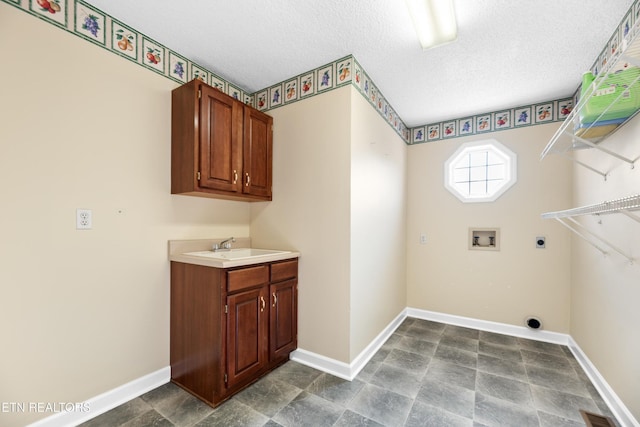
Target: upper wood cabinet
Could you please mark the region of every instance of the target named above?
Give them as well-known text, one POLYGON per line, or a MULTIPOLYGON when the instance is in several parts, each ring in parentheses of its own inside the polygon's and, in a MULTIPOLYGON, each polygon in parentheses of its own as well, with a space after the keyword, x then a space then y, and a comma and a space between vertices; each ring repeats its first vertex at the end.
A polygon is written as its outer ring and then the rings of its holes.
POLYGON ((263 198, 266 200, 271 200, 272 190, 272 117, 265 114, 255 109, 245 105, 244 110, 243 163, 243 192, 255 196, 263 198))
POLYGON ((194 80, 172 91, 172 177, 171 193, 238 200, 257 201, 272 200, 272 132, 273 118, 231 97, 195 78, 194 80))

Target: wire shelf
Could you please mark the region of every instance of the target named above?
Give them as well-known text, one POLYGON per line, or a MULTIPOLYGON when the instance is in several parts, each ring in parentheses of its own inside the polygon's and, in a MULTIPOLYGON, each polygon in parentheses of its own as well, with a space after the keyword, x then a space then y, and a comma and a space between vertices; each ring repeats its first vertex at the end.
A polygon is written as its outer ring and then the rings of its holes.
POLYGON ((634 195, 628 197, 607 201, 597 204, 565 210, 553 212, 543 213, 541 217, 545 219, 564 218, 592 214, 603 214, 616 213, 626 211, 640 210, 640 195, 634 195))
MULTIPOLYGON (((597 128, 603 123, 602 119, 613 106, 628 95, 623 91, 602 112, 598 118, 586 128, 581 128, 576 132, 577 127, 580 123, 580 115, 585 108, 589 100, 598 90, 607 85, 608 77, 620 71, 633 67, 640 67, 640 20, 638 20, 631 29, 597 77, 599 84, 594 87, 589 96, 581 97, 569 115, 555 133, 540 155, 542 161, 548 154, 555 153, 563 154, 573 160, 567 153, 578 149, 594 148, 628 163, 633 167, 635 161, 598 145, 622 127, 637 114, 637 110, 618 125, 608 126, 606 131, 600 131, 603 127, 597 128), (583 136, 591 134, 595 136, 587 138, 583 136)), ((606 173, 576 161, 579 164, 601 175, 606 179, 606 173)), ((640 74, 627 85, 631 87, 640 85, 640 74)))

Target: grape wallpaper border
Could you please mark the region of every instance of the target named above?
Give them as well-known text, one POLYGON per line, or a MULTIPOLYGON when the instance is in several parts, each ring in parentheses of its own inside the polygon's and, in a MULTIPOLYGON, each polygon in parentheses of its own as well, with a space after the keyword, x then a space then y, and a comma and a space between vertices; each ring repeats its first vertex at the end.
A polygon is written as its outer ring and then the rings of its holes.
MULTIPOLYGON (((79 37, 181 84, 198 78, 237 99, 262 111, 267 111, 348 85, 353 85, 358 91, 407 144, 416 144, 523 127, 562 121, 567 117, 576 103, 578 90, 574 92, 573 96, 428 124, 408 128, 354 56, 350 55, 252 93, 247 92, 216 74, 121 22, 82 0, 0 0, 79 37)), ((591 67, 595 76, 618 47, 632 26, 640 17, 640 0, 636 0, 628 11, 591 67)))

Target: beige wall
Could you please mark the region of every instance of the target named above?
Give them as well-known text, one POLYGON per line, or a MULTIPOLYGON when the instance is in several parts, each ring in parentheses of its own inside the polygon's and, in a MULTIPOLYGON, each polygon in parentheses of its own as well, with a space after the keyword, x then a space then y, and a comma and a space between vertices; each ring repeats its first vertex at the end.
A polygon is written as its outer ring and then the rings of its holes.
POLYGON ((408 181, 407 306, 420 309, 521 326, 528 315, 535 315, 541 319, 546 330, 569 333, 570 293, 570 239, 560 224, 539 218, 541 213, 571 207, 571 163, 561 158, 550 158, 541 163, 538 156, 558 125, 551 124, 492 133, 447 141, 427 143, 410 146, 408 152, 408 181), (516 184, 493 203, 463 203, 444 187, 444 164, 462 143, 493 137, 517 154, 518 176, 516 184), (468 227, 499 227, 501 232, 500 251, 477 251, 468 249, 468 227), (547 248, 543 250, 535 247, 535 236, 546 236, 547 248), (427 243, 423 246, 419 242, 420 232, 427 235, 427 243))
POLYGON ((351 264, 350 360, 353 361, 406 306, 406 163, 407 145, 356 90, 352 88, 351 155, 351 264))
MULTIPOLYGON (((558 125, 552 124, 489 134, 519 154, 518 183, 493 204, 463 204, 443 188, 443 163, 460 144, 479 136, 406 147, 351 85, 274 111, 274 202, 253 204, 170 195, 170 91, 178 84, 0 2, 0 51, 3 55, 0 94, 0 193, 3 197, 0 212, 0 322, 3 326, 0 402, 79 402, 169 365, 169 268, 166 251, 167 240, 252 234, 254 245, 300 250, 300 347, 348 363, 406 306, 517 325, 530 314, 541 317, 547 330, 571 334, 633 413, 640 419, 637 355, 640 349, 635 326, 640 323, 638 269, 614 254, 605 258, 553 221, 540 219, 538 214, 637 193, 640 172, 592 151, 578 153, 579 157, 613 171, 607 182, 557 156, 538 162, 538 155, 558 125), (467 250, 468 226, 501 227, 501 252, 476 252, 467 250), (75 208, 93 209, 94 230, 75 231, 75 208), (548 249, 535 250, 534 237, 546 235, 548 249), (421 232, 427 234, 427 245, 418 244, 421 232)), ((639 224, 620 215, 602 217, 602 224, 587 216, 583 221, 638 258, 639 224)), ((627 144, 640 130, 639 118, 607 143, 637 158, 637 150, 627 144)), ((2 426, 23 425, 50 414, 0 414, 2 426)))
MULTIPOLYGON (((0 323, 2 327, 0 366, 0 402, 80 402, 169 365, 169 264, 167 260, 167 241, 171 239, 249 235, 249 204, 170 195, 170 92, 177 84, 5 4, 0 2, 0 49, 3 63, 0 82, 0 188, 3 203, 0 212, 0 323), (75 230, 75 208, 93 209, 94 230, 75 230)), ((48 414, 18 414, 0 413, 1 426, 22 426, 48 414)))
MULTIPOLYGON (((572 254, 571 335, 637 420, 640 420, 640 365, 637 358, 640 353, 640 335, 637 330, 640 323, 640 311, 638 307, 640 300, 640 223, 619 214, 594 216, 581 216, 576 218, 591 231, 605 238, 637 260, 633 265, 612 250, 610 256, 603 256, 600 252, 578 237, 572 239, 572 254)), ((624 162, 594 150, 586 150, 577 153, 578 159, 609 174, 605 182, 600 176, 580 166, 575 166, 574 179, 574 203, 576 207, 599 203, 640 193, 640 169, 637 161, 633 170, 624 162)), ((640 156, 638 137, 640 133, 640 118, 638 117, 601 145, 635 160, 640 156)))
POLYGON ((257 247, 273 247, 299 250, 301 254, 299 269, 299 348, 349 363, 349 309, 350 241, 349 237, 350 217, 349 213, 350 187, 350 107, 351 88, 345 87, 334 91, 276 109, 270 112, 274 119, 274 145, 273 202, 255 203, 251 205, 251 228, 252 244, 257 247))
POLYGON ((299 295, 299 348, 349 364, 405 307, 404 272, 404 245, 406 145, 359 93, 351 85, 343 88, 271 111, 275 121, 274 142, 274 199, 271 203, 252 203, 251 235, 254 246, 291 248, 301 251, 299 295))

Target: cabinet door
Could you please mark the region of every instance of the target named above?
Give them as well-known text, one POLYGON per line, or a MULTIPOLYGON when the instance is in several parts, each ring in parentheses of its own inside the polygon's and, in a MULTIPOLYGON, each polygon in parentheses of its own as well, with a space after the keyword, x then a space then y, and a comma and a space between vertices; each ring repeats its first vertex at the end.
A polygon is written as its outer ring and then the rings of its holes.
POLYGON ((227 387, 231 388, 245 381, 249 381, 265 367, 268 362, 268 317, 269 313, 267 287, 260 288, 238 293, 227 297, 228 312, 227 323, 227 358, 228 370, 227 387))
POLYGON ((264 197, 271 201, 272 175, 272 128, 273 118, 259 111, 249 107, 244 107, 244 131, 243 154, 243 193, 258 196, 264 197))
POLYGON ((270 356, 271 362, 288 358, 289 353, 297 348, 297 280, 294 279, 270 285, 271 312, 270 315, 270 356))
POLYGON ((200 187, 233 192, 240 192, 242 184, 241 170, 242 164, 241 156, 243 108, 241 103, 213 88, 205 85, 201 85, 200 112, 199 118, 200 122, 200 166, 200 187))

